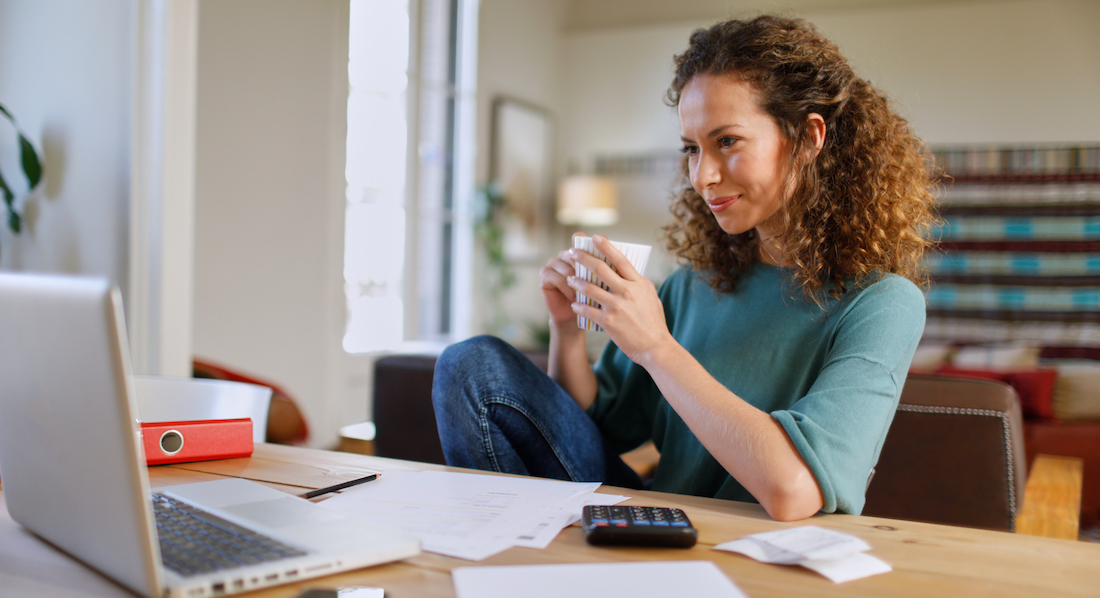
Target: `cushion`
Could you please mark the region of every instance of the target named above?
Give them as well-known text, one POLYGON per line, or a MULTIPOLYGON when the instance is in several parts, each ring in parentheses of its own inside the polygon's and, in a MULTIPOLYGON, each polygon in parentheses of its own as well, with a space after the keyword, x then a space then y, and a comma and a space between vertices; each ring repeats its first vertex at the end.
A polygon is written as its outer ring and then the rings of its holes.
POLYGON ((946 343, 941 343, 922 341, 917 347, 910 366, 910 372, 917 373, 931 373, 949 364, 950 360, 955 349, 953 345, 946 343))
POLYGON ((999 371, 945 367, 935 372, 941 375, 999 380, 1012 386, 1019 396, 1022 413, 1025 418, 1052 420, 1057 419, 1053 409, 1053 390, 1058 377, 1058 370, 1049 368, 1015 371, 999 371))
POLYGON ((1100 420, 1100 362, 1092 360, 1080 360, 1077 361, 1058 362, 1051 364, 1058 371, 1057 381, 1054 387, 1052 403, 1054 415, 1060 420, 1069 421, 1100 420))
POLYGON ((1032 370, 1039 367, 1040 346, 1023 343, 1013 344, 1002 344, 967 346, 961 347, 957 350, 951 360, 951 365, 957 369, 1002 371, 1015 370, 1032 370))

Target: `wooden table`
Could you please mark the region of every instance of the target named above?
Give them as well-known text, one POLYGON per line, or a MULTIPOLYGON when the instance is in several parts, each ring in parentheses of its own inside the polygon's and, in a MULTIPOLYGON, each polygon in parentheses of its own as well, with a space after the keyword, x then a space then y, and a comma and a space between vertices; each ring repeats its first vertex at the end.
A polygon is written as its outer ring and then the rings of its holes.
MULTIPOLYGON (((454 597, 450 573, 453 568, 470 566, 631 561, 708 560, 716 563, 749 597, 832 596, 911 596, 915 597, 988 596, 1100 596, 1100 544, 1070 541, 850 515, 819 515, 800 523, 772 522, 758 505, 653 492, 602 487, 600 491, 633 496, 626 504, 679 507, 685 510, 699 531, 699 543, 692 549, 595 548, 585 544, 580 528, 568 528, 545 550, 514 548, 477 563, 426 553, 405 561, 254 592, 247 596, 292 598, 305 588, 365 585, 385 587, 387 598, 454 597), (808 523, 861 537, 872 546, 871 554, 893 565, 891 572, 838 585, 802 567, 762 564, 741 555, 712 550, 713 545, 749 534, 808 523)), ((150 467, 152 487, 231 476, 256 480, 293 493, 343 482, 374 471, 448 469, 441 466, 319 450, 260 444, 251 458, 150 467)), ((38 539, 11 520, 5 509, 0 512, 0 596, 84 597, 89 596, 132 596, 128 592, 38 539)))

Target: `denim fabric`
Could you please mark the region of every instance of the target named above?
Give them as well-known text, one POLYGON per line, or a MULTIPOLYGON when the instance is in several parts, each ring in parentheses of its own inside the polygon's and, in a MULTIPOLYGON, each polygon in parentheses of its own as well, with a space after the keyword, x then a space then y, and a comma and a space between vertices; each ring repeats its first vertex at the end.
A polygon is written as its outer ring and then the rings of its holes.
POLYGON ((448 465, 574 481, 598 481, 622 487, 642 488, 641 481, 605 440, 592 420, 562 388, 525 356, 507 343, 495 337, 479 336, 448 347, 436 362, 432 395, 441 442, 448 465))

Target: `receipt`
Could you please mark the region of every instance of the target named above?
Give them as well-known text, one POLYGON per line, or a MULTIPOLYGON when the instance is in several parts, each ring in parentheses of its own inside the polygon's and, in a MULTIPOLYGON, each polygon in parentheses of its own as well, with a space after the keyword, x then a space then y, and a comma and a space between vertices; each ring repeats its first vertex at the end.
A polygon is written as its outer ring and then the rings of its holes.
POLYGON ((887 572, 892 570, 889 564, 865 553, 871 548, 866 542, 857 537, 814 526, 803 526, 750 535, 736 540, 716 545, 714 549, 740 553, 762 562, 787 565, 802 565, 838 583, 887 572))

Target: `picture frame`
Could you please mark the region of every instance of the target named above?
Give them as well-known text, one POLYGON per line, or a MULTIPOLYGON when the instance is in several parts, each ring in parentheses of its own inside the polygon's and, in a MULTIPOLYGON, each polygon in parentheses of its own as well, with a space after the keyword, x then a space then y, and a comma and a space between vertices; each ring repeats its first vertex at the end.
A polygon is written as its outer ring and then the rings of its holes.
POLYGON ((490 180, 496 184, 505 201, 501 225, 504 259, 514 265, 541 265, 549 251, 550 235, 554 221, 552 162, 552 121, 550 113, 546 109, 528 102, 505 96, 499 96, 492 102, 492 122, 490 162, 490 180))

